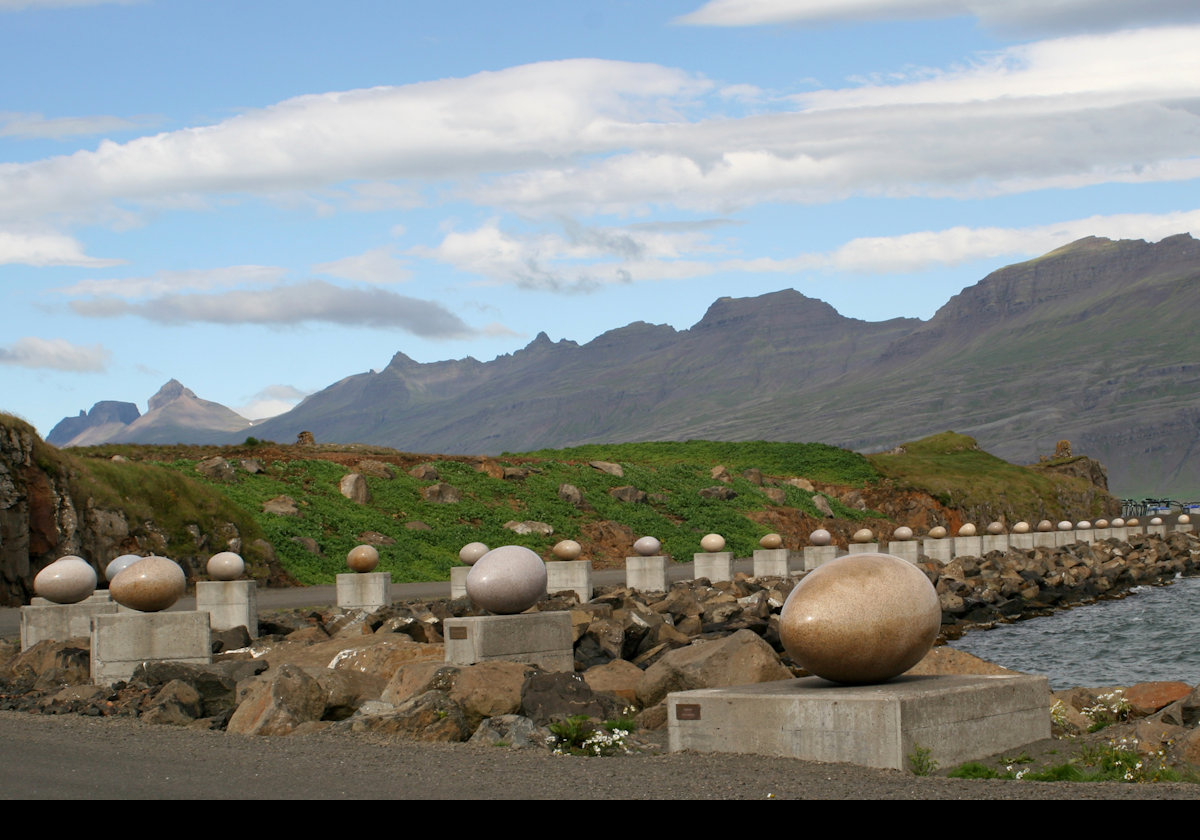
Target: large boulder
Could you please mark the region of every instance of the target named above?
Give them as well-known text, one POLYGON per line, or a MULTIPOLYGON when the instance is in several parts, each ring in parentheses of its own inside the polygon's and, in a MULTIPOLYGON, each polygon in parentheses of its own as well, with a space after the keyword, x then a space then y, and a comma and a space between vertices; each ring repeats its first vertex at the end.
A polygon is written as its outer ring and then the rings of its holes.
POLYGON ((751 630, 740 630, 722 639, 699 641, 667 653, 645 671, 637 686, 638 701, 644 708, 663 701, 670 692, 758 683, 793 678, 792 674, 768 643, 751 630))
POLYGON ((249 735, 287 735, 303 723, 321 720, 325 710, 325 693, 316 680, 299 666, 284 665, 275 670, 249 681, 244 690, 239 686, 241 701, 230 719, 227 729, 230 733, 249 735))

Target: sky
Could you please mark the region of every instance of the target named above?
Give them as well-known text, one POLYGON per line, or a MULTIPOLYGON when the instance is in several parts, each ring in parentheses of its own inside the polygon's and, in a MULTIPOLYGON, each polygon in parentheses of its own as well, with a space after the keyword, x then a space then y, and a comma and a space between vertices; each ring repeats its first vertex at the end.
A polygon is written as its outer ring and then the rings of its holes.
POLYGON ((794 288, 856 319, 930 318, 950 297, 993 271, 1090 235, 1151 240, 1200 229, 1200 3, 1191 0, 518 0, 512 4, 466 0, 0 0, 0 284, 5 309, 0 337, 0 408, 31 421, 42 434, 101 399, 145 403, 170 378, 253 419, 274 415, 346 376, 384 368, 397 351, 421 362, 514 353, 539 334, 580 343, 637 320, 687 329, 717 300, 794 288))

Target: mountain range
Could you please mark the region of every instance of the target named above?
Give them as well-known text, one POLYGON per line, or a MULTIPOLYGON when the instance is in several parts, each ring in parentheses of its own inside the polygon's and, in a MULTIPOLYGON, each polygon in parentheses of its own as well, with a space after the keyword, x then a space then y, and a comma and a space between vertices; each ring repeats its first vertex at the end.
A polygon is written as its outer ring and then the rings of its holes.
MULTIPOLYGON (((927 321, 903 318, 873 323, 844 317, 829 305, 790 289, 751 298, 720 298, 690 330, 638 322, 605 333, 584 345, 539 335, 523 349, 485 363, 472 358, 421 364, 398 352, 384 369, 347 377, 306 398, 291 411, 253 426, 255 437, 287 442, 306 429, 320 442, 369 443, 420 452, 490 454, 592 443, 681 439, 818 441, 868 452, 948 429, 974 436, 986 450, 1012 461, 1032 463, 1062 440, 1108 465, 1111 488, 1119 495, 1200 498, 1200 341, 1194 323, 1200 304, 1200 242, 1182 233, 1156 243, 1088 237, 1029 261, 1002 268, 950 299, 927 321)), ((172 382, 152 400, 147 414, 125 423, 130 403, 99 402, 89 414, 63 420, 46 439, 59 446, 114 441, 231 443, 244 441, 250 422, 172 382)))

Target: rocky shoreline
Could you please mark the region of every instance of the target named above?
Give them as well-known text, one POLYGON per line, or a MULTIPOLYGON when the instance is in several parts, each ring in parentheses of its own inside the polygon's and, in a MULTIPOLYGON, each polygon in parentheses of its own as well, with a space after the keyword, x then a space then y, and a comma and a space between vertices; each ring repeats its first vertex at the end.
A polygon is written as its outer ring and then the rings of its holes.
MULTIPOLYGON (((657 596, 609 586, 584 605, 568 593, 545 598, 536 609, 569 611, 574 629, 576 673, 549 673, 530 665, 495 661, 469 666, 446 665, 442 649, 442 622, 447 618, 480 613, 466 599, 407 602, 372 612, 319 609, 277 611, 261 615, 262 637, 252 642, 242 629, 214 635, 213 665, 149 664, 115 687, 89 686, 87 641, 43 642, 21 654, 12 640, 0 641, 0 710, 124 718, 247 735, 307 735, 339 732, 407 740, 487 743, 544 750, 555 738, 550 726, 576 715, 588 718, 587 730, 602 729, 601 721, 621 721, 634 732, 621 745, 635 751, 661 752, 666 718, 664 698, 672 691, 782 679, 801 674, 779 644, 778 614, 795 581, 739 577, 732 582, 686 581, 657 596)), ((943 638, 953 638, 972 627, 1034 616, 1198 572, 1200 539, 1177 531, 1164 538, 1138 535, 1128 540, 1009 552, 919 565, 935 585, 943 610, 943 638)), ((1130 739, 1177 767, 1200 765, 1200 690, 1181 683, 1128 688, 1137 700, 1108 735, 1130 739)), ((1048 706, 1061 699, 1055 734, 1087 737, 1088 713, 1110 689, 1078 689, 1048 698, 1048 706)), ((942 646, 917 667, 922 673, 994 672, 996 667, 942 646)))

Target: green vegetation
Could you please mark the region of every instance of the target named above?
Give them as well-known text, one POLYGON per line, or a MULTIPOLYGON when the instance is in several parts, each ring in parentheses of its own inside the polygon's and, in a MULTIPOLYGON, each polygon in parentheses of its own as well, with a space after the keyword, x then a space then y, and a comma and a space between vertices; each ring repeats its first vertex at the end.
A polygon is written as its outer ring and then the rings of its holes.
POLYGON ((919 776, 929 776, 938 769, 938 762, 933 758, 931 749, 914 743, 913 751, 906 757, 912 774, 919 776))
POLYGON ((630 725, 631 719, 610 720, 598 725, 594 723, 585 715, 575 715, 549 725, 552 736, 551 744, 554 755, 611 756, 630 752, 625 739, 637 727, 630 725))

